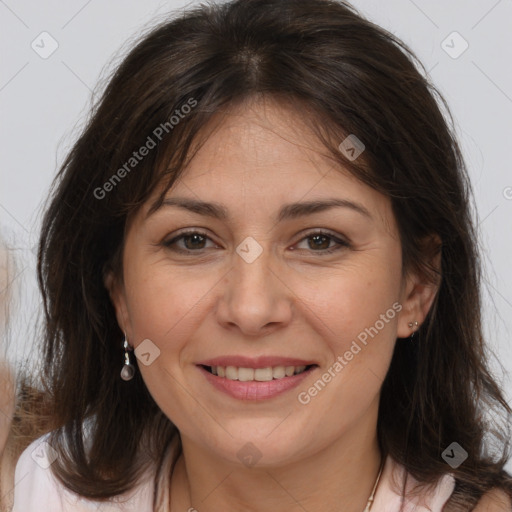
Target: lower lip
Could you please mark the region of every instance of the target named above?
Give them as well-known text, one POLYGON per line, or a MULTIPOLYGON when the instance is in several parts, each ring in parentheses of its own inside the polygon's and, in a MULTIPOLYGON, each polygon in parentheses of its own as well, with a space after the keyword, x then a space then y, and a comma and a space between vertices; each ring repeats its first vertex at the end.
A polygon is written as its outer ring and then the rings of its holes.
POLYGON ((289 377, 285 377, 262 382, 256 381, 245 382, 232 380, 214 375, 200 365, 198 367, 206 378, 214 387, 236 399, 243 400, 262 400, 269 399, 284 393, 298 386, 316 367, 314 366, 303 372, 289 377))

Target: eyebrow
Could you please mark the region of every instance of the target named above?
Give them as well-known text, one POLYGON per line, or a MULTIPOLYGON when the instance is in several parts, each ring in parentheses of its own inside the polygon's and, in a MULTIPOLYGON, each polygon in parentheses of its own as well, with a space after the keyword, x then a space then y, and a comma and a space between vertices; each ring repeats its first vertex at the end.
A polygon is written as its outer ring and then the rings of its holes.
MULTIPOLYGON (((370 212, 362 205, 347 199, 333 198, 329 198, 324 200, 315 200, 311 201, 290 203, 283 206, 279 211, 277 218, 278 222, 294 219, 338 207, 347 208, 351 209, 372 220, 370 212)), ((164 199, 161 205, 156 210, 150 209, 147 218, 164 206, 175 206, 197 214, 221 220, 227 220, 229 217, 228 211, 225 206, 217 202, 206 202, 184 197, 174 197, 164 199)))

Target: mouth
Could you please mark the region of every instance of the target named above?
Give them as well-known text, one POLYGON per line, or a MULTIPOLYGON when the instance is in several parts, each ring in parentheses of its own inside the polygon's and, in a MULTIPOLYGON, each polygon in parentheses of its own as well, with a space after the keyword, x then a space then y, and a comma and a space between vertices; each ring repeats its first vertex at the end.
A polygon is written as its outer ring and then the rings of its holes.
POLYGON ((221 396, 226 395, 238 400, 249 401, 264 401, 286 393, 295 388, 309 376, 318 366, 317 364, 301 365, 294 366, 290 365, 268 366, 258 368, 199 364, 197 367, 211 387, 211 389, 221 392, 221 396))
POLYGON ((309 365, 291 366, 293 365, 285 366, 281 365, 272 367, 271 366, 260 368, 253 368, 230 366, 224 366, 216 365, 212 366, 204 365, 198 365, 211 374, 218 377, 233 381, 248 382, 267 382, 279 379, 284 379, 307 372, 318 365, 311 364, 309 365))

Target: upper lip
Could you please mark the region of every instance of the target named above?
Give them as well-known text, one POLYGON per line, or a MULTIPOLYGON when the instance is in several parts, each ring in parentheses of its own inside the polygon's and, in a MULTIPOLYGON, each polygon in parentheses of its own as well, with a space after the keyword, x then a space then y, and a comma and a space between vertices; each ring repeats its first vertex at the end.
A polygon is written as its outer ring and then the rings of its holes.
POLYGON ((230 366, 246 368, 261 368, 281 366, 307 366, 317 364, 312 361, 304 360, 296 358, 275 356, 261 356, 253 358, 237 355, 231 356, 221 356, 199 362, 198 365, 209 366, 220 366, 225 367, 230 366))

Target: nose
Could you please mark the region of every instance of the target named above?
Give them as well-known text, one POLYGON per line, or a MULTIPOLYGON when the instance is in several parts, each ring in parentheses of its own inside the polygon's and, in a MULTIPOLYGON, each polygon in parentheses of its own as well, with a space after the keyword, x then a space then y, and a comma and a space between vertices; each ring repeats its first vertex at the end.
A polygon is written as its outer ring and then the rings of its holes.
POLYGON ((217 320, 225 329, 236 330, 247 336, 262 336, 284 327, 290 323, 293 312, 293 293, 286 285, 282 275, 278 274, 277 266, 271 262, 272 255, 268 249, 264 249, 261 255, 255 260, 249 263, 236 253, 232 269, 225 277, 223 291, 217 307, 217 320))

